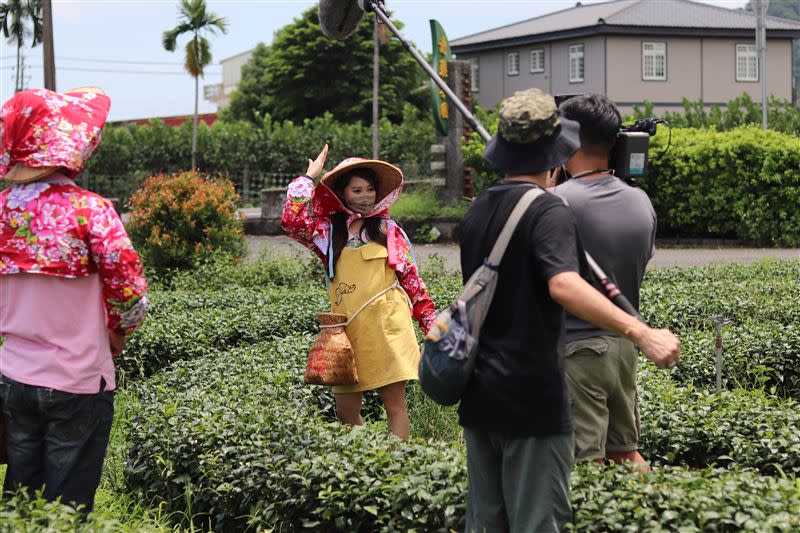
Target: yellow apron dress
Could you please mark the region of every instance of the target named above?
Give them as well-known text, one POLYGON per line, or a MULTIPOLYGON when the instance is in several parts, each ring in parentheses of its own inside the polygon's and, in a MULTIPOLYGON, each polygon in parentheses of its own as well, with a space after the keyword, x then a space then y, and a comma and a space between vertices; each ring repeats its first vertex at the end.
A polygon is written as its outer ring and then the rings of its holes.
POLYGON ((387 265, 388 252, 385 246, 374 242, 370 242, 357 248, 344 247, 336 264, 335 275, 328 289, 328 294, 334 313, 345 314, 349 320, 359 308, 371 299, 394 284, 395 286, 364 307, 346 327, 346 332, 353 348, 359 380, 359 384, 331 387, 334 393, 357 392, 376 389, 395 382, 417 379, 420 354, 413 327, 408 297, 399 285, 395 271, 387 265))

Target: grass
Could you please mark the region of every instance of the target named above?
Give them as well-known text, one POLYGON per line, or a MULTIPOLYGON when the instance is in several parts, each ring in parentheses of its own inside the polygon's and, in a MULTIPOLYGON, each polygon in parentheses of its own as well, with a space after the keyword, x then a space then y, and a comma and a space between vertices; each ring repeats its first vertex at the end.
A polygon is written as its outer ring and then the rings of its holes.
POLYGON ((457 407, 441 407, 424 394, 418 383, 414 383, 411 387, 407 388, 407 402, 412 436, 427 439, 464 445, 463 432, 458 422, 457 407))
MULTIPOLYGON (((156 508, 151 507, 126 490, 124 482, 124 471, 127 448, 126 436, 124 427, 127 420, 137 412, 138 402, 134 395, 126 391, 119 391, 115 398, 115 413, 108 450, 105 459, 102 478, 96 494, 94 517, 101 519, 114 520, 118 523, 113 529, 122 533, 133 532, 151 532, 156 533, 184 531, 172 525, 169 515, 156 508)), ((5 478, 6 465, 0 465, 0 486, 5 478)))
POLYGON ((125 462, 127 453, 127 444, 125 428, 126 422, 138 411, 139 403, 135 395, 125 390, 119 390, 115 397, 115 414, 101 480, 96 497, 95 513, 118 520, 126 531, 139 531, 156 532, 181 531, 172 526, 168 516, 158 508, 151 508, 126 490, 124 475, 125 462))
POLYGON ((435 190, 421 189, 410 192, 403 192, 390 208, 390 213, 393 218, 401 219, 405 218, 408 219, 412 218, 419 219, 433 217, 454 217, 459 218, 463 216, 468 206, 468 202, 464 200, 454 205, 444 205, 437 197, 435 190))

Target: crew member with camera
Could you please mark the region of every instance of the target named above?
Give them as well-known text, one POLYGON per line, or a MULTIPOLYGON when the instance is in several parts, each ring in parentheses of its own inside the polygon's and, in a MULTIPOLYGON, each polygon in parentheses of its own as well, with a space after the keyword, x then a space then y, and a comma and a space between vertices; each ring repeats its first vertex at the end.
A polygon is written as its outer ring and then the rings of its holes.
MULTIPOLYGON (((680 342, 667 330, 655 330, 618 308, 581 277, 583 253, 570 212, 561 199, 545 192, 526 209, 499 264, 497 286, 480 333, 475 369, 461 398, 459 413, 467 448, 468 501, 466 523, 467 532, 560 532, 571 518, 569 498, 569 473, 572 463, 573 430, 564 373, 564 309, 637 342, 660 368, 670 367, 677 360, 680 342)), ((466 281, 483 264, 520 198, 530 190, 544 187, 550 169, 559 166, 578 150, 580 136, 577 122, 559 117, 553 97, 534 88, 517 93, 501 103, 498 133, 488 144, 484 157, 506 177, 482 193, 470 206, 461 224, 461 272, 466 281)))
MULTIPOLYGON (((551 190, 565 199, 571 207, 582 244, 604 271, 612 275, 618 288, 638 311, 639 291, 647 263, 653 255, 656 224, 655 210, 645 192, 624 182, 609 169, 609 161, 621 124, 620 114, 615 105, 603 95, 592 94, 574 97, 563 102, 560 107, 561 116, 580 123, 581 148, 563 165, 571 178, 551 190)), ((636 377, 639 348, 630 341, 609 330, 591 324, 569 313, 566 322, 566 372, 575 426, 575 461, 587 460, 646 463, 638 452, 639 426, 636 377)))

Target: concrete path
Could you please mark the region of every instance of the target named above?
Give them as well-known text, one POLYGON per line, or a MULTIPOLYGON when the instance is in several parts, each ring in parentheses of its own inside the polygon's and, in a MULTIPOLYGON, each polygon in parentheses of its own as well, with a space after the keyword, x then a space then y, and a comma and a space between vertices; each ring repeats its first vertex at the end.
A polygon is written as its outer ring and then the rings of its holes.
MULTIPOLYGON (((716 263, 730 263, 749 264, 762 259, 768 258, 782 260, 800 260, 800 249, 766 249, 744 248, 667 248, 663 247, 657 249, 656 255, 650 263, 648 268, 659 268, 677 266, 695 266, 716 263)), ((251 259, 256 258, 263 250, 296 251, 303 257, 312 257, 311 252, 286 236, 247 236, 247 240, 251 259)), ((452 270, 459 269, 459 250, 457 245, 422 244, 424 245, 414 245, 414 251, 419 262, 424 263, 433 255, 443 259, 447 268, 452 270)))

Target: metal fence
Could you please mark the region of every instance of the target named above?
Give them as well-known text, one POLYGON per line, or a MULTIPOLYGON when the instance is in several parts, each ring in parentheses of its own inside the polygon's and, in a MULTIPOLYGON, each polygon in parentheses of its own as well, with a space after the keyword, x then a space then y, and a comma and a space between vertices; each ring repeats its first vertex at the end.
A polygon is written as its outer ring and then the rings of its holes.
MULTIPOLYGON (((144 183, 149 174, 144 172, 136 172, 128 174, 108 175, 85 172, 75 179, 81 187, 116 201, 123 211, 131 197, 144 183)), ((218 176, 232 181, 241 199, 240 206, 247 207, 260 206, 260 189, 287 186, 291 180, 295 178, 296 174, 274 173, 253 173, 245 170, 236 175, 227 174, 218 176)))
MULTIPOLYGON (((87 171, 76 178, 76 182, 82 187, 110 199, 114 199, 122 211, 126 211, 127 204, 133 194, 140 188, 151 173, 143 171, 138 171, 126 174, 97 174, 87 171)), ((291 173, 278 173, 254 172, 246 167, 239 172, 222 174, 217 177, 228 179, 232 181, 241 199, 240 203, 241 207, 255 207, 260 206, 260 190, 268 188, 285 187, 298 175, 291 173)), ((406 180, 423 181, 431 178, 420 176, 416 165, 408 165, 405 175, 406 180)))

